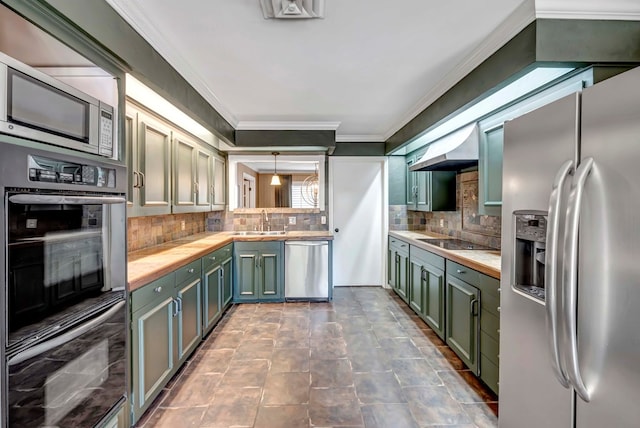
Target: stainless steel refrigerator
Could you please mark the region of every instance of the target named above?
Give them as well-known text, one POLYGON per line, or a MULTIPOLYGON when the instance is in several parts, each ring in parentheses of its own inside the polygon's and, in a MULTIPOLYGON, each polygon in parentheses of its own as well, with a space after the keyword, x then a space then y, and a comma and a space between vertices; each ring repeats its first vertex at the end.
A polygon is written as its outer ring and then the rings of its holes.
POLYGON ((506 123, 504 144, 502 246, 499 425, 503 428, 566 427, 591 428, 640 426, 640 68, 636 68, 561 99, 506 123))

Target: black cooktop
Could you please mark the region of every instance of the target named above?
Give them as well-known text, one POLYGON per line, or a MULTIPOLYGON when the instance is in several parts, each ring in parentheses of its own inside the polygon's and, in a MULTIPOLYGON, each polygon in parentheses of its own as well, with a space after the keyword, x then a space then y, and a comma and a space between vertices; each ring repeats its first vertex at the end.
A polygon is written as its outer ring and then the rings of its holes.
POLYGON ((494 248, 458 239, 438 239, 424 238, 417 240, 424 242, 449 250, 494 250, 494 248))

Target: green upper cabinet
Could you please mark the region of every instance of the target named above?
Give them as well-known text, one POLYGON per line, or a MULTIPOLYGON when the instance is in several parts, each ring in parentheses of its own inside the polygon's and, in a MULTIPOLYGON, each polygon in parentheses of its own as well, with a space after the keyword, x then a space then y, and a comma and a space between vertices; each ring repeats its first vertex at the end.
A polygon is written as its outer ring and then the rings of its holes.
POLYGON ((479 180, 479 206, 480 212, 486 215, 493 215, 497 216, 501 215, 502 195, 502 171, 503 151, 504 135, 503 124, 485 129, 480 128, 480 151, 478 168, 479 180))
POLYGON ((284 294, 283 289, 284 285, 283 274, 284 270, 283 249, 283 241, 274 241, 270 242, 235 242, 235 273, 234 278, 236 282, 234 299, 237 301, 282 301, 284 294))
POLYGON ((213 184, 212 207, 213 210, 224 210, 226 202, 226 161, 224 157, 215 154, 212 156, 213 174, 213 184))
POLYGON ((128 216, 159 215, 171 213, 171 196, 170 188, 171 164, 170 166, 172 132, 168 125, 140 109, 128 104, 126 114, 125 127, 126 145, 129 180, 128 200, 129 204, 128 216))
POLYGON ((479 184, 478 193, 479 205, 479 214, 500 216, 502 205, 502 175, 503 145, 509 143, 504 141, 503 125, 505 121, 510 120, 567 95, 579 91, 593 83, 593 70, 587 70, 573 75, 547 87, 539 88, 533 94, 529 93, 515 102, 493 112, 478 123, 480 131, 480 140, 478 170, 478 176, 479 184))
POLYGON ((409 210, 420 211, 455 211, 456 207, 456 171, 439 171, 435 172, 415 171, 411 171, 410 167, 422 157, 424 150, 406 156, 406 202, 409 210))

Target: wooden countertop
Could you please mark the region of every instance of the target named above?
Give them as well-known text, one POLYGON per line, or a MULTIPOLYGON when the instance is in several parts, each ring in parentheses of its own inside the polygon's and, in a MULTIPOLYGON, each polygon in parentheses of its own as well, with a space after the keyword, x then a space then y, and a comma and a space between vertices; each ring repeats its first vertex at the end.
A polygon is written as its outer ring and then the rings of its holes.
POLYGON ((435 233, 427 232, 405 231, 389 231, 389 235, 406 241, 413 245, 421 248, 461 264, 497 279, 500 279, 501 259, 501 255, 500 250, 449 250, 424 242, 416 240, 422 238, 452 239, 452 237, 435 233))
POLYGON ((235 235, 231 232, 208 232, 196 234, 191 236, 144 249, 128 253, 128 289, 132 291, 161 277, 201 257, 234 241, 279 241, 302 240, 333 240, 333 234, 328 231, 290 231, 283 235, 235 235))

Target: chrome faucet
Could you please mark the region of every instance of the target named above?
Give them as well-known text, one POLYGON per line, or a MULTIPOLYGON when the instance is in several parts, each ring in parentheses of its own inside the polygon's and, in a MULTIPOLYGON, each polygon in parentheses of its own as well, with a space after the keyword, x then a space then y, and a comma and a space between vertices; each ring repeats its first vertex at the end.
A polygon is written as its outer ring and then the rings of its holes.
POLYGON ((267 231, 269 231, 270 230, 269 219, 267 212, 263 209, 261 212, 261 216, 260 231, 264 231, 265 229, 265 224, 267 227, 267 231))

